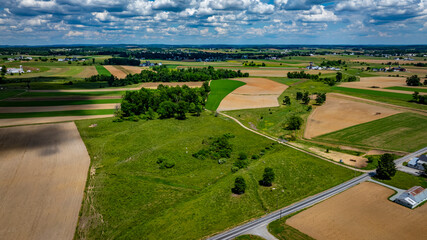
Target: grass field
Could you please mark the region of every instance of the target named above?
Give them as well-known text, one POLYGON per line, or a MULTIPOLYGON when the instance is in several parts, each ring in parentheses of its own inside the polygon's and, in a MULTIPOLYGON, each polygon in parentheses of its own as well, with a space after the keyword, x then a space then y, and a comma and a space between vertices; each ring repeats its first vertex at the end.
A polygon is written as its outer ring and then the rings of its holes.
POLYGON ((82 100, 60 101, 28 101, 30 102, 24 101, 0 101, 0 107, 15 107, 46 106, 54 106, 73 105, 94 104, 100 104, 117 103, 121 103, 121 99, 100 99, 98 100, 82 100))
POLYGON ((393 104, 401 106, 427 110, 427 105, 417 104, 418 103, 407 102, 412 99, 412 95, 408 93, 409 94, 398 93, 386 92, 371 90, 340 87, 339 87, 336 86, 331 88, 335 92, 363 98, 377 101, 387 103, 393 104))
POLYGON ((105 238, 126 239, 198 239, 225 229, 284 206, 329 188, 353 177, 353 171, 329 163, 283 146, 275 145, 269 140, 245 130, 231 120, 204 114, 200 117, 190 117, 184 121, 175 119, 114 123, 109 119, 85 120, 76 122, 91 157, 92 168, 87 187, 76 238, 81 239, 101 239, 105 238), (224 164, 219 164, 213 160, 204 160, 194 159, 191 155, 203 147, 202 141, 212 136, 219 136, 225 133, 231 133, 236 136, 229 141, 233 147, 231 158, 224 164), (260 160, 251 160, 249 167, 232 174, 230 168, 240 152, 251 154, 259 154, 263 149, 267 152, 260 160), (277 175, 274 184, 276 191, 257 185, 266 167, 272 167, 277 175), (231 190, 236 176, 244 176, 248 187, 245 194, 238 196, 232 195, 231 190), (156 163, 158 157, 163 157, 174 161, 176 165, 170 169, 160 169, 156 163), (97 128, 88 127, 97 122, 97 128))
POLYGON ((421 88, 405 87, 387 87, 389 88, 384 88, 387 89, 396 90, 407 91, 414 92, 416 91, 421 93, 422 92, 427 92, 427 88, 421 88))
POLYGON ((89 92, 27 92, 19 96, 20 97, 57 97, 76 96, 121 96, 126 92, 124 91, 105 91, 91 92, 87 91, 89 92))
POLYGON ((427 128, 427 117, 422 115, 411 113, 399 113, 385 118, 362 124, 351 127, 314 138, 318 140, 344 144, 384 149, 405 151, 410 152, 421 149, 427 145, 427 131, 424 130, 427 128))
POLYGON ((301 79, 291 79, 283 77, 266 77, 266 78, 289 86, 301 81, 303 80, 301 79))
POLYGON ((99 75, 110 76, 111 76, 111 73, 101 65, 95 65, 96 69, 97 70, 99 75))
POLYGON ((302 211, 297 212, 289 215, 280 219, 274 221, 269 224, 268 227, 269 232, 274 235, 277 239, 282 240, 314 240, 313 238, 288 225, 286 224, 286 220, 297 214, 302 211))
POLYGON ((265 240, 264 238, 254 235, 242 235, 236 238, 234 239, 237 240, 265 240))
POLYGON ((13 97, 24 92, 24 90, 0 90, 0 100, 8 98, 13 97))
POLYGON ((210 82, 211 91, 208 97, 206 105, 206 109, 214 111, 216 110, 223 99, 225 97, 230 93, 239 87, 245 85, 245 83, 240 81, 230 80, 215 80, 210 82))
POLYGON ((414 186, 422 186, 423 188, 427 188, 427 179, 423 177, 417 176, 412 175, 404 172, 398 171, 396 171, 396 175, 390 180, 386 180, 374 179, 376 180, 395 187, 402 189, 408 189, 414 186))
POLYGON ((46 117, 67 116, 77 116, 98 115, 104 115, 113 114, 115 111, 115 109, 100 109, 96 110, 80 110, 64 111, 42 112, 17 113, 0 113, 0 119, 15 118, 25 118, 42 117, 46 117))

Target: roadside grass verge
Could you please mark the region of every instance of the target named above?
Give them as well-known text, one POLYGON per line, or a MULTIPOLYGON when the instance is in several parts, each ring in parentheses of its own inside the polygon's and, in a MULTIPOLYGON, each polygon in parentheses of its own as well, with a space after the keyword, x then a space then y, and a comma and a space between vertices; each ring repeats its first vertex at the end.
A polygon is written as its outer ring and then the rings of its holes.
POLYGON ((24 118, 47 117, 68 116, 77 116, 98 115, 104 115, 113 114, 115 111, 115 109, 99 109, 97 110, 80 110, 64 111, 42 112, 17 113, 0 113, 0 119, 17 118, 24 118))
POLYGON ((16 96, 17 95, 24 92, 26 90, 0 90, 0 100, 16 96))
POLYGON ((104 66, 100 65, 95 65, 97 71, 99 75, 110 76, 111 76, 111 74, 104 66))
POLYGON ((372 100, 392 104, 407 107, 418 109, 427 110, 427 105, 417 104, 418 103, 408 102, 412 99, 412 95, 408 93, 409 94, 398 93, 384 92, 372 90, 360 89, 341 87, 336 86, 332 88, 333 92, 340 93, 353 96, 372 100))
POLYGON ((0 107, 21 107, 40 106, 53 106, 74 105, 95 104, 121 103, 121 99, 100 99, 98 100, 73 100, 67 101, 35 101, 0 101, 0 107))
POLYGON ((421 93, 422 92, 427 92, 427 88, 426 87, 422 88, 423 87, 418 88, 408 87, 389 87, 384 89, 399 90, 404 91, 408 91, 412 92, 412 93, 416 91, 421 93))
POLYGON ((88 181, 78 227, 76 233, 76 239, 101 239, 106 238, 131 239, 198 239, 216 233, 330 188, 353 177, 352 171, 280 145, 240 127, 232 120, 203 113, 201 117, 189 117, 186 121, 173 119, 115 123, 110 119, 102 119, 75 121, 91 157, 92 169, 88 181), (199 160, 190 156, 204 147, 203 141, 210 137, 219 136, 226 133, 231 133, 236 137, 229 139, 234 149, 230 158, 223 165, 212 159, 199 160), (249 166, 233 174, 230 170, 241 151, 249 156, 263 152, 266 154, 258 160, 250 160, 249 166), (267 187, 260 187, 258 182, 261 178, 265 167, 272 167, 277 175, 273 185, 277 190, 267 187), (247 184, 246 192, 238 196, 231 193, 236 176, 243 176, 247 184), (156 161, 160 156, 175 162, 175 167, 168 169, 160 169, 156 161), (89 128, 95 122, 97 127, 89 128))
POLYGON ((239 236, 233 239, 236 240, 265 240, 265 239, 256 235, 243 235, 239 236))
POLYGON ((288 225, 286 223, 287 219, 288 219, 297 214, 303 210, 297 212, 281 218, 272 222, 268 225, 268 229, 270 233, 280 240, 314 240, 313 238, 288 225))
POLYGON ((427 188, 427 179, 423 177, 419 176, 415 176, 404 172, 398 171, 396 171, 396 175, 390 180, 381 180, 376 178, 374 179, 378 181, 398 188, 407 190, 408 189, 414 186, 422 186, 423 188, 427 188))
POLYGON ((232 80, 215 80, 210 82, 211 91, 208 97, 206 104, 206 109, 214 111, 217 109, 223 99, 224 98, 230 93, 239 87, 245 85, 246 83, 240 81, 232 80))
POLYGON ((316 140, 358 146, 371 147, 375 148, 411 152, 422 148, 427 145, 427 116, 425 116, 413 113, 400 113, 385 118, 361 124, 314 138, 316 140))

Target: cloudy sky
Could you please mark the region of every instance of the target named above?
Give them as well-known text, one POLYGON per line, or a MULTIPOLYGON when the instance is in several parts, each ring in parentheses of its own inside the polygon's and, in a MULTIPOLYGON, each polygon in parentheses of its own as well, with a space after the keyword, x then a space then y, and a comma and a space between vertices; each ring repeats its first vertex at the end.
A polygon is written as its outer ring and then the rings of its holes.
POLYGON ((0 45, 16 45, 20 44, 37 45, 60 44, 103 44, 107 43, 162 44, 427 44, 427 0, 347 0, 335 1, 313 0, 127 0, 1 0, 0 9, 0 45))

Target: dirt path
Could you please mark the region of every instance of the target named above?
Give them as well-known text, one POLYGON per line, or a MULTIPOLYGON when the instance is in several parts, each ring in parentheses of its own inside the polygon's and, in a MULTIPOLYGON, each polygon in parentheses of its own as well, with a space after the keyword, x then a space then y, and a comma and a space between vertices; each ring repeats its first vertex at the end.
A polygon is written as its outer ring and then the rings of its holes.
POLYGON ((91 119, 102 118, 111 117, 115 116, 111 114, 109 115, 102 115, 80 116, 69 116, 49 117, 27 118, 20 118, 4 119, 0 119, 0 127, 13 126, 21 125, 40 124, 46 123, 65 122, 86 119, 91 119))
POLYGON ((107 109, 115 109, 117 105, 121 105, 117 103, 112 103, 114 104, 97 104, 75 105, 71 105, 55 106, 51 106, 29 107, 0 107, 0 113, 17 113, 38 112, 46 112, 61 111, 82 110, 86 110, 107 109))
POLYGON ((316 108, 310 115, 307 120, 306 128, 303 136, 308 139, 328 133, 333 132, 352 126, 390 116, 402 112, 393 109, 375 105, 351 100, 334 94, 327 94, 327 101, 321 106, 316 108))
POLYGON ((316 205, 294 216, 287 220, 287 224, 318 240, 341 239, 351 240, 372 239, 386 239, 390 240, 413 239, 427 239, 427 231, 424 223, 427 219, 427 204, 413 210, 389 201, 388 197, 394 194, 394 190, 385 187, 374 183, 364 182, 342 193, 316 205))
POLYGON ((3 128, 0 131, 0 239, 41 239, 46 240, 73 239, 86 182, 90 159, 85 146, 74 123, 61 123, 57 124, 3 128))
POLYGON ((247 84, 238 88, 224 98, 218 107, 218 111, 223 111, 241 109, 262 108, 279 106, 278 98, 288 87, 287 85, 281 84, 271 80, 263 78, 239 78, 238 80, 246 83, 247 84))

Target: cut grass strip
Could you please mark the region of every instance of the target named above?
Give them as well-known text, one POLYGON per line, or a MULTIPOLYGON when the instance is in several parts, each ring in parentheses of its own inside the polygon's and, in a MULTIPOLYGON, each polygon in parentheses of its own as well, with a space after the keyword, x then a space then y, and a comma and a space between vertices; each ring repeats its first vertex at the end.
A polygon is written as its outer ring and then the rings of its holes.
POLYGON ((103 115, 114 114, 115 110, 116 109, 100 109, 98 110, 77 110, 67 111, 45 112, 23 113, 4 113, 0 114, 0 119, 15 118, 24 118, 43 117, 47 117, 68 116, 77 116, 98 115, 103 115))
POLYGON ((83 100, 61 101, 0 101, 0 107, 14 107, 45 106, 55 106, 70 105, 74 105, 95 104, 100 104, 117 103, 121 103, 121 99, 100 99, 98 100, 83 100))
POLYGON ((110 76, 111 76, 111 74, 104 66, 100 65, 95 65, 97 71, 99 75, 110 76))
POLYGON ((405 91, 416 92, 414 91, 421 92, 427 92, 427 88, 421 88, 405 87, 389 87, 384 89, 397 90, 405 91))
POLYGON ((1 90, 0 93, 0 100, 8 98, 13 97, 25 91, 23 90, 1 90))
POLYGON ((207 100, 206 107, 209 110, 215 111, 218 107, 223 99, 224 98, 230 93, 239 87, 240 87, 246 84, 246 83, 240 81, 230 80, 213 80, 215 81, 211 81, 210 88, 211 86, 211 91, 209 95, 207 100))

